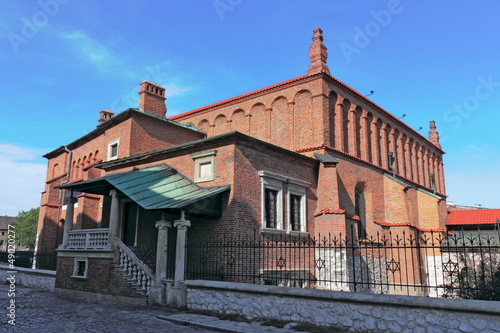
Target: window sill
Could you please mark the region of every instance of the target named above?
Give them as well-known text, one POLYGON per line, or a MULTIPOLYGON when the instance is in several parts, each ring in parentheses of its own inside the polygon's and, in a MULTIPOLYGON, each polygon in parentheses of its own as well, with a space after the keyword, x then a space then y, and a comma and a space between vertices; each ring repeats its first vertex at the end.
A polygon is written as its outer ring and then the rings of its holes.
POLYGON ((309 232, 297 231, 292 231, 280 229, 266 228, 260 228, 260 232, 264 234, 271 234, 288 235, 296 237, 305 237, 310 235, 310 233, 309 232))
POLYGON ((288 231, 288 233, 290 236, 303 237, 309 236, 310 234, 309 232, 299 231, 288 231))
POLYGON ((280 229, 264 228, 260 228, 260 232, 264 234, 280 234, 284 235, 288 233, 286 232, 288 231, 280 229))
POLYGON ((71 276, 71 278, 76 279, 83 280, 87 280, 87 277, 85 276, 71 276))
POLYGON ((215 179, 213 178, 198 178, 200 179, 195 179, 194 181, 195 183, 199 183, 212 181, 215 179))

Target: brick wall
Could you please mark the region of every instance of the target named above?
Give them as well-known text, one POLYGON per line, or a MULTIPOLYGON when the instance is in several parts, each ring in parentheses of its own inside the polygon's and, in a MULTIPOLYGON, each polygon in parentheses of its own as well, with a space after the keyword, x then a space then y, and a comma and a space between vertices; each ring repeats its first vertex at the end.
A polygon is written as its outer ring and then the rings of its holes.
POLYGON ((88 258, 87 278, 78 278, 72 277, 74 269, 74 263, 75 259, 72 257, 58 257, 55 288, 68 289, 103 294, 116 295, 132 297, 141 297, 135 290, 131 288, 127 281, 120 276, 117 272, 113 270, 112 258, 88 258))
POLYGON ((442 166, 442 151, 404 123, 330 76, 316 74, 295 79, 176 116, 170 118, 185 123, 191 122, 211 136, 231 131, 238 131, 291 150, 296 150, 325 144, 355 157, 360 158, 380 168, 388 169, 387 155, 390 150, 395 154, 395 167, 399 175, 426 187, 430 187, 430 173, 435 173, 437 193, 445 194, 442 166))

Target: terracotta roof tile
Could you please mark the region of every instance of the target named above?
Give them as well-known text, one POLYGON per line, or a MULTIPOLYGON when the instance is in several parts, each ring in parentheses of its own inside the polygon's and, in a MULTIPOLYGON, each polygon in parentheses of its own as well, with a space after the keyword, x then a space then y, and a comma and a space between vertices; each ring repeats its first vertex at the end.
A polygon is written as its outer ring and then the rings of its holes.
POLYGON ((476 225, 495 224, 497 223, 497 219, 500 220, 500 209, 472 209, 474 210, 469 210, 453 211, 449 212, 446 224, 447 226, 454 225, 476 225))
POLYGON ((102 196, 92 194, 84 193, 81 194, 77 196, 77 198, 84 197, 85 197, 93 199, 100 199, 101 197, 102 196))
POLYGON ((408 222, 404 222, 392 223, 379 220, 374 220, 373 222, 379 225, 386 227, 401 227, 408 226, 408 227, 416 229, 422 232, 446 232, 446 230, 442 228, 432 229, 428 229, 419 227, 413 224, 408 222))
POLYGON ((315 217, 318 216, 326 214, 339 214, 337 215, 345 214, 346 211, 342 209, 333 209, 326 208, 322 209, 314 215, 315 217))
POLYGON ((74 180, 73 180, 66 183, 65 185, 71 184, 74 183, 85 180, 83 178, 79 178, 74 180))
POLYGON ((360 217, 358 215, 346 214, 346 218, 348 218, 354 220, 360 221, 360 217))

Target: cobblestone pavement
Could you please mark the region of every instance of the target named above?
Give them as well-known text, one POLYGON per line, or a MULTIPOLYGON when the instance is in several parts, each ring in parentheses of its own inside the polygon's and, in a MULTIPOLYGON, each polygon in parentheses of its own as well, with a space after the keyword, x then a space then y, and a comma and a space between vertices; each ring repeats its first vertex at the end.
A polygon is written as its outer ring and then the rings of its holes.
POLYGON ((158 307, 138 305, 126 305, 114 303, 93 304, 80 300, 65 299, 53 293, 24 287, 16 286, 15 297, 9 297, 8 284, 0 288, 1 320, 0 332, 45 333, 67 333, 86 332, 91 333, 138 332, 142 333, 157 332, 177 332, 188 333, 215 332, 210 330, 194 327, 183 326, 156 318, 157 315, 171 315, 180 313, 175 310, 158 307), (8 323, 8 307, 11 299, 15 299, 15 326, 8 323))

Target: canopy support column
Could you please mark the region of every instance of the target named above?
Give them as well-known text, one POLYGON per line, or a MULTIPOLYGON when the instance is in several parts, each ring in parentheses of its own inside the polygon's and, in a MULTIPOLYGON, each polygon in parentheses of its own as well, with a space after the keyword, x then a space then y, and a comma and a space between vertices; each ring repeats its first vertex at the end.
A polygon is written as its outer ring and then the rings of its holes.
POLYGON ((78 199, 73 197, 73 191, 71 191, 71 193, 70 197, 66 199, 66 214, 65 218, 63 236, 63 240, 61 246, 62 249, 68 248, 67 247, 69 243, 69 233, 72 229, 73 227, 74 211, 74 206, 78 199))
POLYGON ((110 214, 109 231, 108 243, 112 250, 115 246, 115 241, 118 234, 120 212, 118 192, 115 190, 111 190, 109 195, 111 196, 111 205, 110 214))
POLYGON ((149 302, 152 304, 157 304, 162 305, 165 301, 166 292, 165 287, 163 280, 166 279, 167 271, 167 262, 168 240, 168 229, 172 227, 172 223, 166 220, 166 214, 162 212, 162 219, 156 222, 155 226, 158 228, 158 232, 157 249, 156 259, 155 282, 153 286, 151 287, 149 295, 149 302))
POLYGON ((186 263, 186 238, 187 228, 191 226, 190 221, 185 219, 185 211, 181 209, 181 218, 175 221, 174 225, 177 229, 176 257, 175 266, 174 284, 169 291, 168 296, 168 305, 179 308, 187 306, 187 289, 184 284, 186 263))

